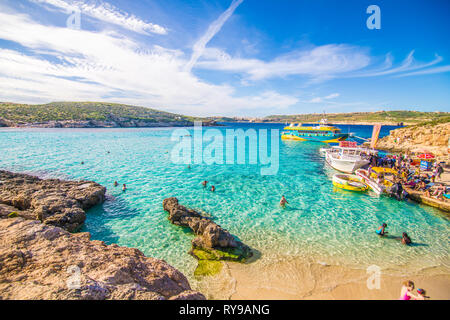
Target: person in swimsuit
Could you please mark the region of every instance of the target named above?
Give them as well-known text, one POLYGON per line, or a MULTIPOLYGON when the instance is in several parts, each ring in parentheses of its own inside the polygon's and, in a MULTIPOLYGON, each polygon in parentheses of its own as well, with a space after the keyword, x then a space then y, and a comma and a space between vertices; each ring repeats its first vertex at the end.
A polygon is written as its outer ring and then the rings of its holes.
POLYGON ((126 184, 123 184, 123 186, 122 191, 126 191, 127 189, 126 184))
POLYGON ((399 300, 409 300, 412 298, 416 299, 420 299, 420 298, 412 293, 412 291, 414 288, 414 282, 409 280, 408 281, 404 281, 402 284, 401 292, 399 300))
POLYGON ((116 187, 118 186, 118 182, 116 180, 114 183, 115 188, 116 187))
POLYGON ((215 192, 215 186, 213 186, 215 185, 211 186, 211 191, 214 192, 215 192))
POLYGON ((206 188, 207 183, 209 182, 205 180, 205 181, 202 182, 203 187, 206 188))
POLYGON ((387 224, 385 223, 383 223, 382 226, 379 227, 376 231, 377 234, 381 236, 383 236, 388 233, 385 230, 385 229, 387 226, 387 224))
POLYGON ((285 207, 285 205, 289 203, 288 202, 283 194, 282 197, 280 201, 280 207, 281 205, 284 209, 285 207))
POLYGON ((401 240, 402 244, 407 245, 411 244, 412 242, 410 238, 407 234, 408 233, 404 232, 402 234, 402 238, 401 240))

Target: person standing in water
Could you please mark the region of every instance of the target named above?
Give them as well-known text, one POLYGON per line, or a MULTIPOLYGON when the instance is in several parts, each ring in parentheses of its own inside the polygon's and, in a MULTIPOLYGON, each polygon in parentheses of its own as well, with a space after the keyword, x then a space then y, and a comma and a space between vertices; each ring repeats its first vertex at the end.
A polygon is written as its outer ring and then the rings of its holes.
POLYGON ((206 188, 208 181, 207 182, 206 180, 202 182, 203 187, 206 188))
POLYGON ((126 184, 123 184, 123 186, 122 191, 126 191, 127 187, 126 189, 126 184))
POLYGON ((284 209, 287 203, 288 205, 288 202, 283 194, 282 197, 280 201, 280 207, 281 205, 284 209))
POLYGON ((214 192, 215 192, 215 186, 213 186, 215 185, 211 186, 211 191, 214 192))

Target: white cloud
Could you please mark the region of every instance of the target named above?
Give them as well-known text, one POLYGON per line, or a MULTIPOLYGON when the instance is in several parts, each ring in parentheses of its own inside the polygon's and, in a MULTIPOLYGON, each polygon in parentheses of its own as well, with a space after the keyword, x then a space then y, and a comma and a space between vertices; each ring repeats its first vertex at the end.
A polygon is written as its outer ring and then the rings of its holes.
POLYGON ((124 28, 138 33, 145 34, 153 33, 162 35, 167 34, 167 29, 156 24, 146 22, 139 18, 124 12, 109 3, 96 1, 96 2, 91 1, 71 0, 28 0, 39 4, 50 5, 66 12, 69 12, 75 8, 79 9, 81 13, 102 21, 105 22, 117 25, 124 28))
POLYGON ((205 49, 207 44, 221 29, 224 24, 231 16, 234 12, 237 7, 244 1, 242 0, 233 0, 229 8, 220 15, 214 22, 210 24, 207 30, 203 36, 194 44, 193 48, 193 52, 190 61, 187 63, 186 68, 187 71, 191 71, 192 67, 196 64, 197 60, 201 57, 205 49))
POLYGON ((28 49, 21 52, 0 48, 0 101, 12 101, 34 103, 67 100, 80 101, 87 100, 119 102, 153 107, 176 112, 199 115, 225 114, 229 115, 242 114, 247 110, 279 110, 296 104, 298 100, 294 97, 280 94, 274 91, 265 91, 258 94, 243 96, 237 96, 234 88, 228 85, 215 85, 204 82, 191 73, 183 71, 187 61, 182 52, 175 50, 168 50, 159 46, 146 48, 128 38, 121 37, 115 34, 46 26, 34 22, 28 16, 19 14, 8 14, 0 12, 0 20, 4 24, 0 30, 0 39, 14 41, 28 49))
POLYGON ((326 101, 327 100, 334 99, 340 96, 340 94, 338 93, 333 93, 324 97, 317 97, 313 98, 307 102, 314 103, 321 103, 326 101))
POLYGON ((285 55, 278 57, 271 61, 266 61, 255 59, 233 58, 218 49, 209 50, 202 60, 197 63, 198 68, 244 73, 252 80, 257 80, 294 75, 302 75, 316 78, 331 77, 361 69, 369 65, 370 61, 369 55, 362 48, 346 45, 330 44, 291 52, 285 55))

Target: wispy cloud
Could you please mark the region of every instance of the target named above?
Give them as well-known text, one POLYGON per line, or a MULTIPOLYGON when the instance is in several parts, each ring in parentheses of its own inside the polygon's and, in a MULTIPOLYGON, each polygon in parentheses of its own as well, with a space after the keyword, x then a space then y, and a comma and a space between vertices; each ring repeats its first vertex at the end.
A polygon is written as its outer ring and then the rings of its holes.
POLYGON ((334 99, 340 96, 340 94, 338 93, 333 93, 324 97, 317 97, 313 98, 309 101, 307 102, 314 103, 321 103, 327 100, 334 99))
POLYGON ((224 114, 228 115, 241 114, 248 110, 281 110, 297 103, 297 98, 279 93, 274 90, 267 90, 245 95, 237 95, 234 87, 227 85, 215 85, 206 82, 183 70, 187 60, 180 51, 166 49, 157 45, 147 48, 127 37, 119 37, 115 34, 63 28, 39 24, 26 15, 0 12, 0 20, 4 24, 0 30, 0 39, 16 42, 27 49, 22 52, 9 49, 0 49, 0 101, 12 101, 33 103, 66 100, 80 101, 85 100, 99 100, 155 107, 169 111, 199 115, 224 114))
POLYGON ((143 21, 143 20, 135 16, 122 11, 107 2, 96 1, 66 0, 28 0, 37 4, 50 5, 66 12, 76 9, 80 9, 81 13, 102 21, 116 25, 141 34, 148 34, 153 33, 162 35, 167 34, 167 29, 159 25, 143 21))
POLYGON ((196 64, 197 60, 201 57, 205 49, 208 42, 220 31, 222 27, 225 23, 231 16, 239 5, 244 1, 242 0, 233 0, 229 8, 220 15, 219 18, 209 25, 208 29, 202 37, 200 37, 194 45, 192 55, 190 60, 186 66, 186 71, 191 71, 192 67, 196 64))

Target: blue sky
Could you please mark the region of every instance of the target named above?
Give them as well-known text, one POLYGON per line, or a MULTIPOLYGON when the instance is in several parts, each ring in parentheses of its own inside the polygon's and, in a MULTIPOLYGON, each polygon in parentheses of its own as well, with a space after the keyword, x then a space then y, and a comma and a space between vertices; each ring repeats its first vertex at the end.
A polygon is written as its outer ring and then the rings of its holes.
POLYGON ((0 8, 0 101, 43 103, 54 101, 107 101, 138 105, 191 115, 263 116, 273 114, 393 110, 450 111, 450 96, 449 1, 427 0, 406 1, 356 0, 339 1, 309 0, 227 0, 207 1, 153 0, 135 1, 113 0, 1 0, 0 8), (381 13, 381 29, 367 29, 366 21, 370 15, 365 11, 369 5, 378 5, 381 13), (79 12, 79 29, 75 21, 73 12, 79 12))

